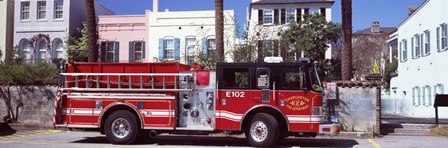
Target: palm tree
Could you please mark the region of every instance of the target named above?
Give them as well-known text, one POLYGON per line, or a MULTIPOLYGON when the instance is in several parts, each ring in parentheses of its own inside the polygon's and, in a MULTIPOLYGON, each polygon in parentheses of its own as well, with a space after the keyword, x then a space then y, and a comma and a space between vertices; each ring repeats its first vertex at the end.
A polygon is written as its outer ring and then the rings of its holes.
POLYGON ((224 28, 223 9, 223 0, 215 0, 215 23, 216 45, 216 49, 218 57, 218 61, 224 60, 224 28))
POLYGON ((86 28, 87 26, 87 34, 88 42, 87 40, 88 48, 88 61, 91 62, 97 62, 98 60, 98 50, 97 41, 98 39, 97 28, 94 4, 96 2, 93 0, 85 0, 87 13, 86 28))
POLYGON ((352 71, 352 0, 343 0, 341 1, 342 9, 342 19, 343 39, 342 60, 342 80, 349 80, 351 79, 352 71))

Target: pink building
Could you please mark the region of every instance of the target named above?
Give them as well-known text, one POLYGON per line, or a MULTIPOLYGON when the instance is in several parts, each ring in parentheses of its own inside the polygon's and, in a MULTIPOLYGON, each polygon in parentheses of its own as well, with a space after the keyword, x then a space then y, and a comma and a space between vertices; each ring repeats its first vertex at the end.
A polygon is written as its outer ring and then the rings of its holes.
POLYGON ((101 50, 100 56, 102 62, 140 62, 145 61, 147 51, 146 46, 148 37, 147 24, 147 15, 111 15, 107 16, 99 16, 99 21, 98 25, 99 31, 99 39, 101 50))

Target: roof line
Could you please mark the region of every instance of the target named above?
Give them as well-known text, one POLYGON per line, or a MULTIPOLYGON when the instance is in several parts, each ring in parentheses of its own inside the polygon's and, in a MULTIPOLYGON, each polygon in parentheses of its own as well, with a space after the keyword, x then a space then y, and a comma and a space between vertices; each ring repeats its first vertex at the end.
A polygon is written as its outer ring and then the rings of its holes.
POLYGON ((415 11, 404 20, 399 24, 397 28, 399 28, 410 19, 418 12, 431 0, 425 0, 425 2, 424 2, 420 5, 416 11, 415 11))

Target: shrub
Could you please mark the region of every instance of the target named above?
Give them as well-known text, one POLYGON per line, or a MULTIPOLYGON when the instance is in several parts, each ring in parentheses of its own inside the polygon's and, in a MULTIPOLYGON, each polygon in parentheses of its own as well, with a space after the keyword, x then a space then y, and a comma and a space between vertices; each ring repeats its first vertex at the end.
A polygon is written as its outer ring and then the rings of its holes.
POLYGON ((432 129, 431 128, 431 132, 435 135, 441 136, 445 136, 448 137, 448 125, 441 125, 437 126, 432 129))

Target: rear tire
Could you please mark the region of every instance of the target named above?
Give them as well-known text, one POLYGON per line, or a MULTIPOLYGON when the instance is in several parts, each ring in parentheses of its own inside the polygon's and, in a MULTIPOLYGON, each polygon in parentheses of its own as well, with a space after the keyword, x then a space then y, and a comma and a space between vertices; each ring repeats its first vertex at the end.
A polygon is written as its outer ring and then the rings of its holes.
POLYGON ((246 137, 248 141, 251 146, 262 147, 268 147, 272 146, 276 144, 280 136, 280 130, 278 122, 272 115, 264 113, 257 113, 253 118, 251 122, 251 123, 246 130, 246 137))
POLYGON ((111 143, 116 144, 130 144, 136 141, 138 137, 140 134, 140 127, 138 127, 137 118, 134 114, 128 111, 124 110, 118 110, 109 115, 106 120, 104 127, 104 132, 105 130, 106 137, 111 143))

